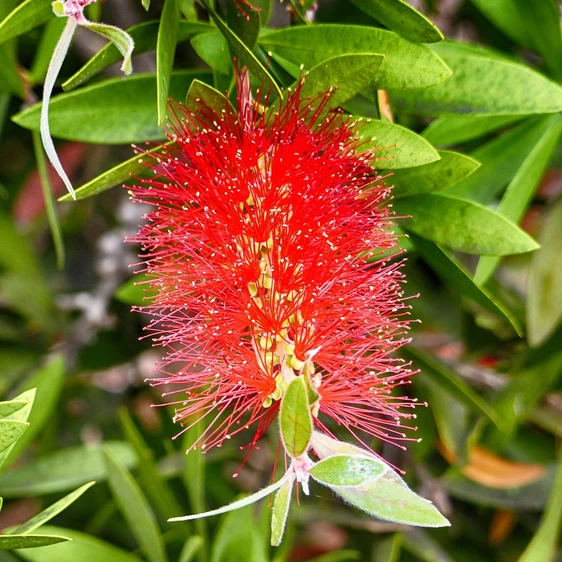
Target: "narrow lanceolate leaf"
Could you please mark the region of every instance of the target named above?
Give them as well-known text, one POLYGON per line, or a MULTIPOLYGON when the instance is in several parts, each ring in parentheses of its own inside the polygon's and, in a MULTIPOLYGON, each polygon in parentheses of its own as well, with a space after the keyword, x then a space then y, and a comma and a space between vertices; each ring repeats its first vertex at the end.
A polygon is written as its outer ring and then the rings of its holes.
POLYGON ((360 123, 357 129, 357 133, 365 142, 361 145, 361 149, 375 149, 374 154, 376 158, 374 165, 375 169, 393 169, 410 168, 425 165, 439 160, 440 156, 436 149, 422 137, 404 127, 378 120, 372 120, 360 123))
POLYGON ((432 50, 443 59, 454 73, 445 83, 419 91, 390 92, 391 103, 396 110, 409 113, 434 116, 442 114, 463 113, 497 115, 522 115, 548 113, 555 113, 562 110, 562 88, 542 75, 528 67, 499 57, 480 47, 474 48, 447 41, 433 45, 432 50))
POLYGON ((0 535, 0 550, 9 549, 21 549, 34 548, 52 545, 66 541, 70 541, 71 539, 63 536, 51 535, 0 535))
MULTIPOLYGON (((51 133, 54 137, 84 142, 114 144, 124 144, 162 139, 166 134, 158 124, 156 112, 156 78, 154 74, 112 79, 69 93, 58 95, 51 100, 49 114, 51 133)), ((173 72, 170 93, 174 99, 183 99, 193 79, 210 80, 211 76, 207 71, 187 71, 173 72)), ((38 130, 41 104, 36 104, 11 118, 19 125, 32 130, 38 130)))
POLYGON ((552 560, 555 555, 557 543, 560 537, 560 531, 562 524, 562 461, 559 461, 558 466, 557 473, 552 492, 538 530, 518 562, 534 562, 552 560))
POLYGON ((410 42, 394 32, 372 27, 318 24, 313 26, 299 26, 280 29, 259 37, 259 44, 265 48, 295 64, 302 65, 308 69, 328 59, 339 55, 357 53, 366 53, 386 55, 375 82, 378 89, 399 89, 426 88, 442 82, 452 73, 441 59, 426 46, 410 42))
POLYGON ((528 281, 527 320, 528 339, 531 346, 538 346, 545 342, 554 332, 562 320, 562 261, 560 257, 562 253, 562 200, 559 200, 549 214, 547 222, 540 237, 541 247, 534 255, 530 267, 528 281))
POLYGON ((462 295, 472 300, 493 313, 503 318, 511 324, 520 337, 524 334, 521 325, 517 318, 505 303, 501 302, 498 298, 487 289, 478 285, 471 277, 469 273, 455 257, 437 245, 410 232, 409 237, 416 250, 427 264, 455 290, 459 291, 462 295))
POLYGON ((287 453, 292 457, 296 458, 305 453, 310 443, 313 427, 306 385, 303 376, 299 376, 291 381, 282 399, 280 410, 280 426, 282 439, 287 453))
POLYGON ((164 124, 166 118, 168 97, 172 70, 173 65, 178 33, 180 17, 179 0, 165 0, 159 27, 158 34, 156 52, 157 103, 158 115, 158 122, 160 125, 164 124))
POLYGON ((388 28, 396 32, 407 39, 422 43, 431 43, 441 41, 444 37, 440 30, 425 16, 416 10, 409 4, 402 0, 351 0, 352 3, 388 28))
POLYGON ((426 194, 428 195, 406 197, 396 200, 394 207, 398 216, 412 217, 404 221, 404 228, 451 249, 471 254, 482 255, 504 255, 524 253, 536 250, 539 246, 532 238, 518 227, 500 215, 481 205, 465 200, 438 194, 426 194))
POLYGON ((0 402, 0 418, 6 417, 14 413, 24 407, 28 402, 21 400, 12 400, 10 401, 4 401, 0 402))
POLYGON ((145 555, 150 562, 165 562, 167 559, 161 534, 159 530, 153 513, 147 501, 140 488, 127 469, 115 456, 109 448, 103 447, 103 455, 107 467, 108 481, 113 495, 131 531, 139 543, 145 555))
POLYGON ((393 197, 398 198, 413 195, 418 195, 443 190, 461 181, 478 169, 481 163, 470 157, 453 151, 439 151, 440 160, 423 166, 419 168, 400 170, 394 172, 392 178, 388 178, 388 183, 393 185, 393 197))
MULTIPOLYGON (((515 223, 519 222, 523 216, 544 174, 556 148, 562 131, 562 116, 557 114, 544 118, 548 121, 549 126, 542 138, 532 149, 506 190, 498 207, 497 212, 515 223)), ((492 276, 500 261, 499 257, 483 257, 479 260, 474 277, 475 281, 481 284, 486 283, 492 276)))
POLYGON ((268 496, 280 488, 284 484, 288 477, 286 474, 285 476, 275 483, 245 498, 238 500, 220 508, 202 513, 168 519, 170 522, 194 520, 202 518, 209 517, 236 510, 252 504, 268 496))
POLYGON ((204 543, 203 537, 198 536, 192 536, 185 542, 177 562, 191 562, 195 557, 201 549, 204 543))
POLYGON ((27 535, 53 518, 65 509, 80 497, 80 496, 96 483, 94 482, 89 482, 66 496, 20 526, 13 530, 13 534, 23 535, 27 535))
POLYGON ((81 25, 110 40, 120 53, 123 60, 121 67, 121 71, 126 75, 132 74, 132 64, 131 60, 134 47, 134 40, 123 30, 117 27, 105 24, 89 22, 81 25))
POLYGON ((334 455, 322 460, 314 465, 309 471, 311 476, 320 483, 329 486, 356 486, 376 480, 386 473, 390 468, 386 463, 374 457, 369 458, 361 454, 359 455, 334 455))
POLYGON ((14 58, 8 54, 6 50, 0 44, 0 92, 10 92, 22 98, 24 97, 24 93, 23 84, 14 58))
POLYGON ((26 0, 11 12, 0 24, 0 44, 20 35, 46 22, 53 14, 51 5, 52 0, 26 0))
POLYGON ((450 525, 449 521, 443 517, 432 503, 413 492, 389 466, 387 472, 378 479, 355 486, 337 486, 331 485, 327 486, 349 503, 372 516, 386 521, 416 526, 435 527, 442 527, 450 525))
POLYGON ((294 473, 292 473, 278 491, 275 498, 272 510, 271 529, 271 546, 278 546, 281 542, 284 532, 288 516, 295 477, 294 473))
POLYGON ((227 7, 226 22, 228 26, 239 39, 247 46, 250 51, 254 49, 260 32, 261 16, 261 11, 254 10, 252 7, 259 8, 259 5, 254 3, 245 5, 242 11, 235 2, 228 2, 227 7))
POLYGON ((209 13, 210 16, 219 30, 225 37, 233 55, 238 59, 237 61, 240 66, 246 66, 253 76, 261 81, 266 90, 270 90, 282 98, 282 93, 277 84, 263 66, 248 48, 228 27, 210 6, 206 0, 202 0, 209 13))
MULTIPOLYGON (((121 60, 122 55, 113 43, 108 43, 89 60, 85 65, 61 85, 66 92, 81 85, 111 65, 121 60)), ((159 21, 150 21, 139 24, 128 29, 127 33, 134 42, 134 56, 156 50, 159 21)), ((178 42, 184 41, 200 33, 207 33, 215 28, 206 23, 180 21, 177 38, 178 42)))
MULTIPOLYGON (((148 168, 146 164, 151 162, 150 154, 156 154, 163 149, 159 147, 148 151, 144 154, 136 155, 105 172, 75 190, 76 200, 84 199, 99 194, 128 180, 133 176, 137 177, 147 172, 148 168)), ((61 201, 69 201, 73 200, 69 193, 59 199, 61 201)), ((169 146, 170 142, 162 146, 169 146)))
POLYGON ((29 423, 24 421, 2 419, 0 422, 0 453, 5 451, 14 444, 29 427, 29 423))
MULTIPOLYGON (((27 422, 31 412, 36 393, 35 388, 24 392, 15 398, 15 401, 21 401, 26 402, 24 406, 7 415, 5 419, 0 421, 8 421, 27 422)), ((15 442, 0 452, 0 469, 2 466, 14 448, 15 442)), ((3 488, 3 496, 7 495, 3 488)))

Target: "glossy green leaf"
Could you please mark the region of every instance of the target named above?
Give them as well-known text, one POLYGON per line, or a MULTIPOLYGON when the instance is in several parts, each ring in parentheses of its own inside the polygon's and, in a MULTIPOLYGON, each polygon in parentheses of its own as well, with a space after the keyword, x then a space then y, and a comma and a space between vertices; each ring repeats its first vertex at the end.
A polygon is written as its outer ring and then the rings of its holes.
POLYGON ((540 560, 551 560, 555 555, 562 525, 562 461, 559 461, 557 473, 552 492, 539 526, 538 530, 520 558, 517 562, 536 562, 540 560))
MULTIPOLYGON (((37 390, 33 389, 22 393, 15 398, 16 401, 22 401, 26 404, 5 417, 3 421, 14 421, 24 423, 28 421, 34 402, 37 390)), ((5 468, 4 464, 12 451, 14 447, 15 443, 14 443, 0 452, 0 468, 5 468)), ((3 496, 7 496, 3 489, 2 491, 3 496)))
POLYGON ((270 495, 282 486, 285 482, 288 476, 286 475, 275 483, 267 487, 262 489, 255 493, 242 499, 233 502, 220 508, 202 513, 172 518, 169 519, 170 522, 195 520, 198 519, 218 515, 243 508, 252 504, 270 495))
MULTIPOLYGON (((30 497, 68 491, 93 480, 102 481, 106 479, 107 475, 106 467, 99 447, 75 446, 59 450, 40 457, 27 465, 7 472, 0 475, 0 489, 4 497, 30 497)), ((122 464, 132 468, 136 462, 136 456, 128 444, 120 441, 108 441, 104 446, 109 448, 122 464)))
POLYGON ((71 540, 70 538, 62 536, 52 535, 0 535, 0 550, 9 549, 24 549, 41 547, 55 544, 71 540))
POLYGON ((309 470, 310 474, 314 479, 323 484, 329 486, 358 486, 376 480, 386 473, 389 467, 386 463, 374 457, 367 457, 362 454, 358 455, 334 455, 322 460, 317 463, 309 470))
POLYGON ((154 299, 150 297, 149 286, 144 282, 148 280, 148 276, 143 273, 138 273, 128 280, 115 292, 114 297, 118 300, 127 304, 138 306, 146 306, 154 299))
POLYGON ((227 42, 224 36, 220 32, 216 31, 212 33, 199 34, 190 40, 191 44, 197 55, 208 65, 215 71, 228 76, 232 75, 233 69, 233 64, 227 42))
MULTIPOLYGON (((69 91, 81 85, 100 72, 115 63, 120 61, 122 56, 118 49, 110 42, 99 51, 79 70, 75 74, 62 84, 64 90, 69 91)), ((159 23, 158 21, 150 21, 139 24, 128 29, 127 32, 135 42, 134 55, 138 55, 147 52, 155 50, 157 45, 157 38, 159 23)), ((201 33, 207 33, 213 30, 212 26, 205 23, 181 21, 177 33, 177 41, 180 42, 187 40, 201 33)))
POLYGON ((313 429, 312 419, 304 377, 300 376, 293 379, 286 390, 282 399, 279 416, 280 422, 281 435, 286 452, 292 457, 296 458, 305 453, 309 445, 313 429))
POLYGON ((424 45, 409 42, 393 32, 371 27, 319 24, 312 26, 299 26, 280 29, 260 37, 259 44, 265 48, 298 65, 303 64, 308 69, 330 58, 343 54, 360 53, 383 54, 385 58, 375 82, 379 89, 400 89, 423 88, 440 83, 450 75, 450 71, 440 58, 424 45))
POLYGON ((421 368, 425 375, 429 377, 438 385, 447 391, 459 401, 467 406, 472 410, 484 415, 498 427, 502 428, 502 419, 494 409, 466 382, 456 373, 446 365, 433 356, 413 346, 407 346, 403 351, 405 356, 409 359, 413 360, 415 366, 421 368))
POLYGON ((225 38, 231 50, 232 55, 237 58, 237 63, 241 67, 246 66, 252 75, 260 81, 265 89, 282 97, 282 93, 278 86, 271 76, 250 50, 227 26, 211 7, 206 0, 201 0, 207 9, 211 18, 225 38))
POLYGON ((80 496, 96 483, 94 482, 89 482, 61 499, 44 510, 29 520, 13 530, 13 534, 22 535, 27 535, 43 525, 60 513, 80 497, 80 496))
MULTIPOLYGON (((533 146, 529 154, 510 183, 497 209, 498 213, 515 223, 520 222, 538 187, 557 147, 562 131, 562 117, 558 114, 544 118, 548 122, 549 126, 545 133, 538 143, 533 146)), ((500 261, 499 257, 482 257, 479 261, 473 278, 480 284, 486 283, 492 276, 500 261)))
POLYGON ((326 105, 326 109, 339 107, 374 81, 384 59, 382 55, 364 54, 348 54, 331 58, 315 66, 308 72, 303 86, 301 90, 301 98, 314 100, 317 96, 321 96, 331 88, 335 88, 326 105))
POLYGON ((229 28, 246 46, 251 51, 255 48, 259 34, 261 19, 261 15, 260 11, 252 9, 253 6, 258 7, 256 4, 252 3, 245 4, 242 10, 235 2, 227 2, 226 18, 226 22, 229 28))
POLYGON ((394 31, 409 40, 422 43, 431 43, 441 41, 444 37, 438 28, 425 16, 416 10, 408 3, 402 0, 351 0, 356 6, 388 28, 394 31))
POLYGON ((6 49, 0 44, 0 92, 10 92, 22 98, 24 97, 24 93, 23 84, 16 66, 15 59, 7 53, 6 49))
POLYGON ((432 45, 432 50, 443 59, 454 73, 445 83, 420 91, 390 92, 391 105, 396 111, 433 116, 443 114, 462 113, 497 115, 520 115, 554 113, 562 111, 562 88, 527 66, 498 57, 482 48, 469 48, 448 41, 432 45))
POLYGON ((362 149, 371 149, 376 147, 375 154, 377 159, 373 165, 378 169, 388 169, 411 168, 434 162, 440 159, 439 153, 424 139, 407 128, 380 120, 370 120, 359 124, 357 134, 365 140, 362 149))
POLYGON ((24 407, 28 402, 24 400, 12 400, 10 401, 4 401, 0 402, 0 418, 3 418, 9 416, 24 407))
POLYGON ((509 322, 520 336, 522 336, 522 327, 517 318, 505 303, 501 302, 497 297, 486 288, 478 285, 458 260, 452 255, 431 242, 411 233, 409 237, 415 249, 429 266, 453 288, 458 291, 464 296, 472 300, 493 313, 503 318, 509 322))
POLYGON ((433 527, 442 527, 451 525, 447 519, 443 517, 432 503, 413 492, 398 475, 389 466, 387 472, 376 480, 355 486, 327 486, 349 503, 372 516, 386 521, 416 526, 433 527))
POLYGON ((20 35, 42 24, 53 16, 51 4, 51 0, 26 0, 11 12, 0 24, 0 44, 20 35))
POLYGON ((474 174, 447 190, 447 194, 476 201, 485 204, 491 203, 513 177, 531 152, 536 144, 540 142, 550 127, 550 118, 546 116, 528 120, 513 128, 507 132, 482 145, 471 153, 472 157, 481 162, 481 166, 474 174))
POLYGON ((158 31, 156 50, 156 68, 158 123, 162 125, 165 123, 167 112, 168 97, 178 34, 180 18, 179 0, 165 0, 158 31))
POLYGON ((22 550, 17 552, 18 556, 27 562, 62 562, 71 561, 80 562, 84 561, 117 562, 142 562, 139 557, 88 534, 70 529, 53 526, 43 526, 43 532, 51 534, 60 534, 69 538, 68 542, 42 549, 22 550))
POLYGON ((56 406, 63 388, 66 371, 66 365, 64 357, 60 354, 52 357, 48 363, 43 367, 39 369, 30 377, 25 386, 26 389, 34 388, 35 394, 33 406, 28 418, 30 424, 30 428, 25 434, 15 445, 13 449, 8 456, 7 463, 10 464, 22 453, 40 432, 51 417, 56 406))
POLYGON ((474 172, 481 165, 475 159, 459 153, 448 151, 439 151, 440 160, 430 163, 418 168, 399 170, 395 171, 392 177, 388 179, 387 183, 394 186, 392 193, 394 198, 429 193, 442 190, 454 185, 474 172))
POLYGON ((474 4, 505 33, 519 43, 536 51, 542 56, 547 67, 559 80, 562 76, 562 44, 560 24, 560 12, 556 2, 552 0, 534 0, 530 3, 526 0, 473 0, 474 4))
POLYGON ((537 249, 538 245, 529 235, 500 215, 476 203, 466 200, 439 194, 428 194, 401 198, 395 201, 394 210, 400 216, 412 217, 404 220, 404 228, 451 249, 471 254, 484 255, 504 255, 526 253, 537 249))
POLYGON ((199 552, 203 545, 203 541, 202 537, 198 536, 193 536, 186 540, 179 557, 177 562, 191 562, 199 552))
POLYGON ((526 313, 529 345, 536 347, 547 341, 562 321, 562 261, 560 257, 562 253, 562 200, 559 200, 549 214, 547 222, 539 239, 542 247, 533 255, 528 276, 528 295, 526 313))
POLYGON ((278 490, 273 504, 271 522, 271 546, 278 546, 281 542, 284 532, 288 515, 292 496, 292 492, 295 479, 294 473, 291 473, 279 490, 278 490))
POLYGON ((336 455, 341 455, 362 456, 378 460, 376 456, 371 452, 349 443, 334 439, 319 431, 313 431, 311 442, 311 446, 315 453, 321 460, 336 455))
POLYGON ((131 445, 137 456, 137 467, 140 483, 143 490, 154 506, 157 513, 163 520, 167 520, 171 516, 177 516, 183 511, 169 487, 160 474, 152 452, 147 445, 132 419, 126 410, 121 409, 119 413, 121 423, 126 439, 131 445))
MULTIPOLYGON (((75 190, 76 200, 84 199, 101 193, 109 189, 129 180, 133 177, 145 175, 149 170, 147 163, 151 158, 147 155, 159 153, 162 149, 160 146, 140 155, 136 155, 96 177, 75 190)), ((61 201, 75 201, 69 193, 58 199, 61 201)), ((166 143, 162 146, 168 146, 173 143, 166 143)))
MULTIPOLYGON (((73 92, 59 95, 52 98, 49 112, 50 116, 51 132, 54 137, 86 142, 113 144, 123 144, 163 139, 165 135, 163 129, 158 125, 156 110, 156 75, 148 74, 108 80, 73 92)), ((172 75, 170 94, 174 99, 184 99, 186 93, 192 80, 196 78, 204 80, 209 77, 208 73, 195 71, 180 71, 172 75)), ((19 126, 38 131, 41 104, 37 104, 12 117, 19 126)))
POLYGON ((29 427, 29 423, 24 421, 1 419, 0 422, 0 453, 4 452, 18 440, 29 427))
POLYGON ((508 126, 517 121, 521 120, 523 116, 499 115, 501 116, 487 115, 469 115, 443 115, 434 120, 421 134, 427 141, 437 146, 449 146, 463 143, 467 141, 479 138, 489 133, 508 126))
POLYGON ((208 125, 212 125, 215 119, 213 115, 207 115, 207 108, 217 115, 222 115, 228 106, 230 112, 234 114, 235 110, 225 96, 220 92, 214 88, 198 80, 193 80, 186 97, 186 106, 208 125))
POLYGON ((155 517, 141 489, 123 463, 113 453, 108 447, 102 447, 103 456, 105 461, 109 486, 123 516, 145 555, 150 562, 165 562, 167 558, 162 537, 157 525, 155 517))

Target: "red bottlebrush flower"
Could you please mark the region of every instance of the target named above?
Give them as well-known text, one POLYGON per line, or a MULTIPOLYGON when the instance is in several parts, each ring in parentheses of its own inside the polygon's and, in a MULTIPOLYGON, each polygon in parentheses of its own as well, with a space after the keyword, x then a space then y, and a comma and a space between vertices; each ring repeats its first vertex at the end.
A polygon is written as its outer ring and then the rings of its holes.
POLYGON ((256 425, 252 446, 274 419, 286 385, 296 376, 306 376, 320 397, 312 409, 316 425, 329 433, 329 417, 355 435, 357 429, 389 442, 404 440, 399 419, 413 417, 399 408, 412 408, 414 400, 393 393, 393 389, 410 381, 411 369, 391 354, 406 342, 408 307, 403 303, 401 264, 384 258, 397 242, 389 227, 388 189, 373 169, 374 155, 364 150, 356 132, 357 124, 339 112, 326 110, 329 93, 311 102, 299 99, 302 82, 275 110, 268 111, 250 97, 248 81, 243 78, 239 87, 237 115, 227 106, 219 115, 205 105, 197 115, 180 104, 170 137, 176 147, 165 148, 154 165, 154 176, 133 188, 134 200, 154 206, 135 240, 141 244, 156 300, 142 310, 153 317, 148 330, 169 353, 157 367, 160 374, 151 384, 177 385, 178 389, 166 394, 175 396, 176 420, 187 429, 202 418, 208 425, 195 447, 210 448, 251 425, 256 425))

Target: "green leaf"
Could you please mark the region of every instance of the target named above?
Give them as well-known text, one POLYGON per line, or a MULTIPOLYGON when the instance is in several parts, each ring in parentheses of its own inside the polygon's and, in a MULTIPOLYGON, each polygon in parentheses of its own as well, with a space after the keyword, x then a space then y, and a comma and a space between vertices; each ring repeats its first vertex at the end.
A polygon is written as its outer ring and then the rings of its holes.
POLYGON ((198 536, 193 536, 186 540, 179 557, 178 562, 191 562, 195 556, 201 549, 203 545, 203 541, 202 537, 198 536))
MULTIPOLYGON (((517 224, 523 216, 548 166, 559 141, 562 130, 562 117, 558 114, 544 118, 548 121, 549 126, 545 133, 538 143, 533 146, 528 156, 524 161, 506 190, 496 212, 517 224)), ((500 261, 499 257, 482 257, 479 261, 475 273, 474 278, 477 283, 484 284, 491 278, 500 261)))
POLYGON ((285 482, 277 492, 273 505, 271 523, 271 546, 278 546, 281 542, 284 532, 289 512, 295 476, 292 472, 285 482))
MULTIPOLYGON (((165 147, 169 146, 173 143, 170 142, 147 151, 139 155, 136 155, 96 177, 75 190, 76 200, 84 199, 101 193, 113 187, 129 180, 133 177, 141 176, 146 174, 150 170, 146 163, 150 161, 150 157, 146 154, 159 154, 165 147)), ((74 200, 70 194, 66 194, 58 199, 65 202, 74 200)))
POLYGON ((522 328, 519 321, 509 308, 487 289, 478 285, 458 260, 449 253, 431 242, 411 233, 409 237, 416 250, 427 264, 453 288, 458 291, 464 296, 472 300, 493 313, 507 320, 513 327, 521 338, 522 328))
POLYGON ((394 208, 397 215, 412 217, 405 220, 404 227, 423 237, 449 248, 470 254, 485 255, 504 255, 524 253, 537 249, 538 245, 529 235, 500 215, 476 203, 466 200, 439 194, 429 194, 402 198, 395 201, 394 208))
POLYGON ((0 45, 0 92, 10 92, 22 98, 24 97, 24 93, 23 84, 16 65, 15 60, 12 56, 8 55, 6 49, 0 45))
POLYGON ((251 6, 259 7, 253 3, 244 5, 243 10, 239 8, 235 2, 227 2, 227 25, 233 32, 246 46, 251 51, 255 48, 259 34, 260 28, 261 12, 254 10, 251 6))
POLYGON ((286 475, 275 483, 251 495, 240 500, 237 500, 227 505, 217 509, 201 513, 172 518, 169 519, 170 522, 195 520, 202 518, 209 517, 236 510, 250 505, 266 497, 274 492, 284 484, 288 476, 286 475))
MULTIPOLYGON (((112 144, 124 144, 164 139, 165 135, 163 129, 158 125, 156 111, 156 79, 154 74, 147 74, 109 80, 52 98, 49 111, 50 117, 51 133, 55 137, 84 142, 112 144), (106 126, 111 122, 111 127, 106 126)), ((191 71, 173 72, 170 93, 174 99, 184 99, 187 89, 194 78, 204 79, 211 76, 205 72, 191 71)), ((33 130, 39 130, 40 103, 30 107, 12 118, 18 125, 33 130)))
POLYGON ((138 273, 128 280, 115 292, 114 297, 118 300, 127 304, 138 306, 145 306, 154 300, 150 295, 149 288, 145 283, 149 278, 145 273, 138 273))
POLYGON ((434 120, 421 134, 427 141, 437 146, 447 146, 459 144, 471 140, 479 138, 498 129, 508 126, 517 121, 521 120, 521 115, 513 116, 509 115, 503 116, 462 114, 460 115, 443 115, 434 120))
POLYGON ((51 534, 62 534, 70 540, 62 544, 43 549, 26 550, 17 552, 18 556, 27 562, 80 562, 84 561, 101 562, 142 562, 139 557, 116 547, 91 535, 69 529, 52 526, 43 526, 43 532, 51 534))
POLYGON ((3 418, 9 416, 24 407, 29 402, 22 400, 12 400, 10 401, 4 401, 0 402, 0 418, 3 418))
POLYGON ((494 423, 497 427, 502 428, 502 419, 494 409, 467 383, 449 367, 431 355, 411 345, 406 347, 402 350, 403 354, 409 359, 413 360, 414 364, 422 369, 424 375, 429 377, 438 385, 448 392, 455 398, 467 406, 474 411, 485 416, 494 423))
POLYGON ((377 159, 374 165, 377 169, 389 169, 410 168, 424 165, 441 159, 439 154, 425 139, 404 127, 378 120, 370 120, 360 124, 357 129, 357 134, 366 141, 361 148, 365 150, 376 147, 375 154, 377 159))
POLYGON ((141 485, 147 496, 151 501, 160 517, 166 521, 170 516, 179 515, 182 511, 180 506, 174 495, 160 474, 152 452, 144 440, 140 432, 135 425, 131 417, 126 410, 121 409, 119 415, 125 436, 133 448, 137 456, 137 468, 141 485))
POLYGON ((376 480, 355 486, 337 486, 331 485, 327 486, 349 503, 372 516, 386 521, 416 526, 433 527, 442 527, 451 525, 447 519, 441 515, 432 503, 413 492, 398 475, 389 466, 387 472, 376 480))
POLYGON ((51 0, 26 0, 11 12, 0 24, 0 43, 5 42, 34 28, 46 22, 53 14, 51 4, 51 0))
POLYGON ((391 105, 396 111, 431 116, 451 113, 501 115, 522 115, 560 112, 562 108, 562 89, 558 85, 526 66, 499 57, 482 48, 470 48, 448 41, 432 45, 432 50, 439 55, 452 70, 453 74, 445 83, 420 91, 390 92, 391 105))
POLYGON ((203 122, 209 126, 213 126, 213 122, 215 119, 215 114, 220 116, 228 109, 234 116, 235 110, 224 95, 214 88, 198 80, 193 80, 186 97, 186 107, 198 116, 203 122), (210 114, 208 110, 212 110, 210 114))
MULTIPOLYGON (((27 422, 30 415, 37 390, 33 389, 22 393, 14 399, 17 401, 23 401, 27 404, 8 415, 5 419, 0 421, 8 421, 27 422)), ((14 443, 0 453, 0 469, 10 454, 14 446, 14 443)), ((3 496, 7 495, 3 490, 3 496)))
POLYGON ((423 88, 440 83, 450 75, 450 71, 440 58, 424 45, 409 42, 393 32, 371 27, 319 24, 312 26, 304 26, 288 27, 268 33, 259 38, 259 44, 265 48, 298 65, 302 64, 309 69, 328 59, 339 55, 355 53, 366 53, 386 55, 375 82, 377 89, 400 89, 423 88))
POLYGON ((381 477, 390 469, 388 465, 382 461, 373 457, 368 457, 361 454, 359 455, 334 455, 320 461, 313 466, 309 471, 310 475, 316 480, 322 484, 329 486, 356 486, 373 481, 381 477))
POLYGON ((425 165, 420 168, 407 169, 395 171, 387 183, 394 185, 392 193, 395 198, 429 193, 445 189, 457 183, 472 174, 481 165, 475 159, 459 153, 448 151, 439 151, 440 160, 425 165))
MULTIPOLYGON (((115 63, 120 61, 122 56, 118 49, 110 42, 99 51, 79 70, 75 74, 62 84, 64 90, 69 91, 81 85, 100 72, 115 63)), ((159 25, 159 21, 150 21, 139 24, 128 29, 127 32, 133 40, 135 44, 134 55, 137 55, 155 50, 157 45, 157 37, 159 25)), ((211 25, 204 23, 180 21, 177 37, 177 41, 180 42, 187 40, 201 33, 206 33, 214 29, 211 25)))
POLYGON ((535 0, 531 3, 525 0, 496 0, 491 2, 487 0, 473 0, 474 4, 505 33, 519 43, 536 51, 542 56, 545 64, 559 81, 562 76, 562 43, 560 25, 560 13, 556 2, 552 0, 535 0))
POLYGON ((231 50, 232 55, 236 57, 238 63, 241 67, 246 66, 252 75, 260 81, 265 89, 282 97, 282 93, 278 86, 271 76, 263 66, 248 48, 227 26, 210 6, 207 0, 201 0, 208 11, 211 18, 225 38, 231 50))
POLYGON ((546 508, 541 520, 540 525, 538 530, 520 558, 517 562, 535 562, 541 560, 551 560, 555 555, 560 535, 560 531, 562 524, 562 459, 558 465, 557 473, 553 489, 546 508))
POLYGON ((191 39, 191 45, 199 57, 215 71, 228 76, 232 75, 233 66, 227 41, 221 32, 216 31, 211 33, 200 34, 191 39))
POLYGON ((28 521, 14 529, 12 534, 23 535, 27 535, 46 523, 60 513, 80 497, 80 496, 96 483, 94 482, 89 482, 50 506, 28 521))
POLYGON ((446 194, 475 201, 485 204, 492 202, 497 194, 505 187, 532 151, 534 146, 539 143, 550 127, 550 117, 546 116, 525 121, 511 130, 484 144, 471 153, 472 157, 481 162, 481 166, 474 174, 447 190, 446 194))
POLYGON ((4 452, 18 440, 29 427, 29 423, 24 421, 2 419, 0 422, 0 453, 4 452))
MULTIPOLYGON (((314 100, 317 96, 321 96, 333 88, 335 89, 326 105, 326 109, 339 107, 369 85, 375 78, 385 57, 380 55, 366 54, 347 54, 331 58, 315 66, 307 73, 305 82, 301 90, 301 98, 314 100)), ((296 82, 293 87, 297 86, 296 82)))
POLYGON ((0 550, 7 549, 21 549, 34 548, 52 545, 58 543, 71 540, 70 538, 62 536, 50 535, 0 535, 0 550))
POLYGON ((168 96, 177 40, 180 18, 179 0, 165 0, 158 31, 156 51, 157 106, 158 110, 158 122, 161 126, 165 123, 167 111, 168 96))
POLYGON ((318 431, 313 431, 311 442, 312 448, 317 456, 321 459, 327 458, 336 455, 341 455, 362 456, 378 460, 378 458, 371 452, 354 445, 334 439, 325 434, 318 431))
POLYGON ((286 452, 293 458, 301 456, 308 448, 313 430, 312 419, 304 376, 299 376, 292 380, 288 386, 282 399, 279 416, 281 435, 286 452))
POLYGON ((559 258, 562 254, 562 200, 559 200, 549 214, 546 224, 540 237, 541 247, 533 256, 529 270, 528 277, 526 312, 529 345, 537 347, 549 339, 562 320, 562 262, 559 258))
POLYGON ((356 6, 388 28, 398 33, 402 36, 409 40, 421 43, 431 43, 441 41, 444 37, 438 28, 425 16, 416 10, 406 2, 402 0, 351 0, 356 6))
MULTIPOLYGON (((105 463, 99 447, 75 446, 52 452, 37 459, 27 465, 0 475, 0 488, 4 497, 30 497, 68 491, 93 480, 102 481, 106 479, 107 475, 105 463)), ((104 443, 123 464, 130 467, 135 465, 136 457, 130 446, 126 443, 121 441, 112 441, 104 443)))
POLYGON ((154 514, 140 488, 123 463, 113 453, 110 449, 104 446, 102 450, 107 472, 109 486, 123 516, 145 555, 150 562, 165 562, 167 558, 162 537, 157 525, 154 514))

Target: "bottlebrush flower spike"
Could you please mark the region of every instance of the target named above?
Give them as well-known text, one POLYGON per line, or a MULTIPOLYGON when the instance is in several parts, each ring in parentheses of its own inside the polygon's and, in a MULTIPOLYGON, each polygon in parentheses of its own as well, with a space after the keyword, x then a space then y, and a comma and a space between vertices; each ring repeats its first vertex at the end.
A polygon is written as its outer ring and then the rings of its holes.
POLYGON ((308 387, 317 398, 311 409, 315 424, 329 434, 330 418, 359 438, 357 430, 392 443, 407 439, 400 426, 400 418, 411 418, 414 400, 392 391, 410 381, 411 369, 391 354, 407 342, 408 307, 403 301, 401 263, 383 258, 398 247, 389 226, 389 189, 373 169, 374 154, 364 150, 357 134, 357 122, 337 111, 325 111, 329 93, 314 100, 300 100, 301 83, 273 110, 251 96, 247 75, 238 85, 238 115, 226 103, 220 114, 202 103, 198 114, 179 104, 169 137, 176 144, 162 149, 153 166, 154 175, 132 189, 134 200, 153 206, 135 239, 141 246, 155 301, 141 310, 153 316, 148 330, 167 353, 150 383, 178 387, 165 393, 176 408, 175 420, 186 429, 204 418, 207 428, 192 448, 208 449, 253 425, 253 446, 277 415, 284 392, 294 377, 306 377, 308 387))

